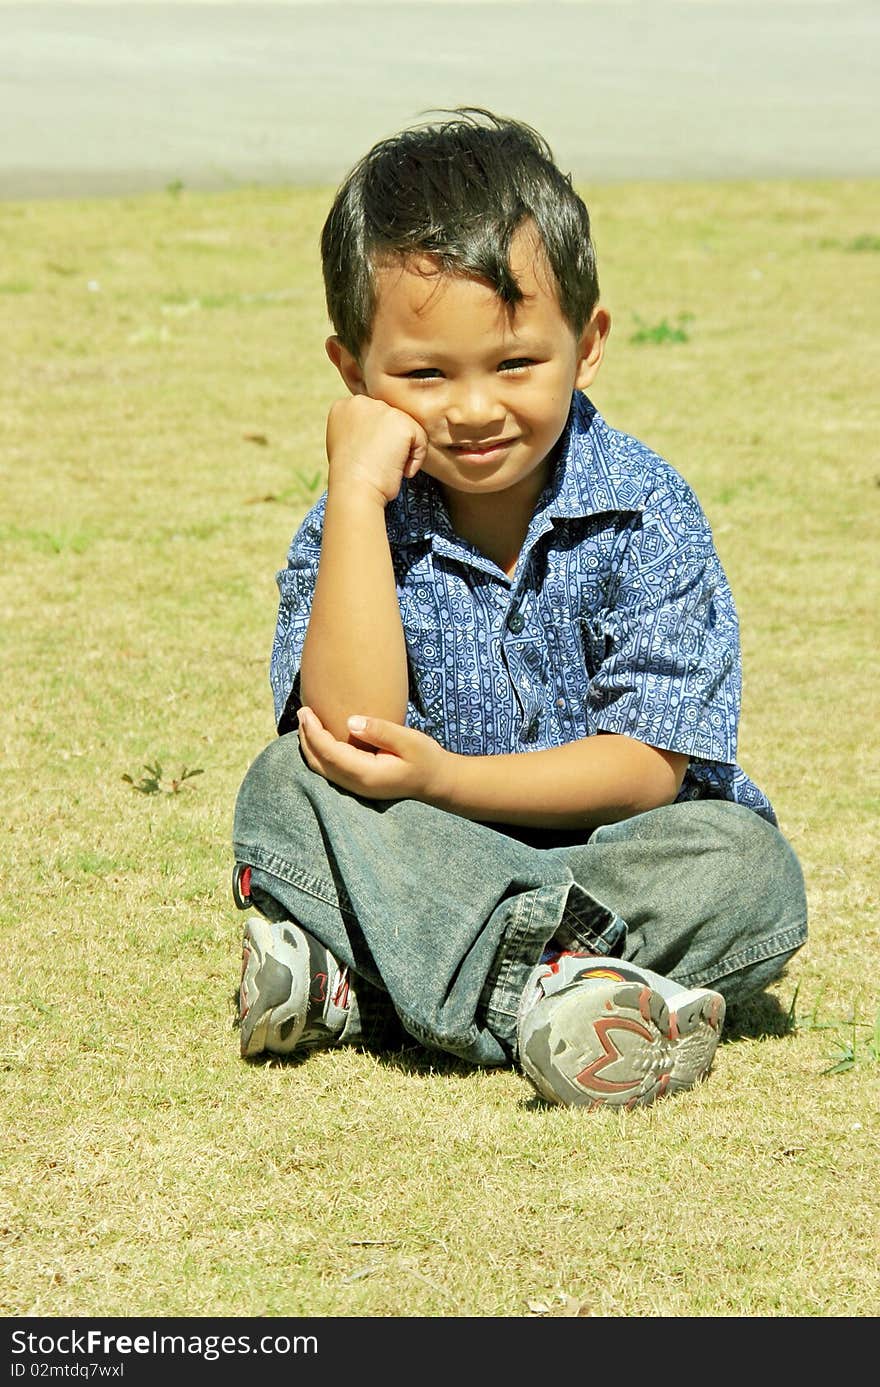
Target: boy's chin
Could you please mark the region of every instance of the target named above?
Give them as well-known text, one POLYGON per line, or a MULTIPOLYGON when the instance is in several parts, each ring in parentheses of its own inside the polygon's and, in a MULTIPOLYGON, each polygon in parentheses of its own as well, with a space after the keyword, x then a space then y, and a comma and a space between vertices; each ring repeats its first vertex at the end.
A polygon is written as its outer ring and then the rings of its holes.
POLYGON ((425 465, 422 470, 434 479, 442 489, 465 494, 489 493, 506 489, 512 483, 499 475, 501 469, 496 469, 494 474, 487 470, 473 474, 447 467, 434 470, 425 465))

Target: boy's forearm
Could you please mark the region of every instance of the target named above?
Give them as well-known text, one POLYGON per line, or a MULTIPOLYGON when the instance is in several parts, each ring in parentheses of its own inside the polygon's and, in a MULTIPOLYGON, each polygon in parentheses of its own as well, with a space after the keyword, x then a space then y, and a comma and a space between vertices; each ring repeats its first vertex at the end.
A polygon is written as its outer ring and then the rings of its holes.
POLYGON ((615 735, 598 735, 559 747, 541 751, 492 756, 453 756, 449 765, 449 778, 438 806, 470 819, 529 827, 566 828, 592 828, 673 802, 679 791, 689 759, 680 754, 663 751, 631 738, 615 735))
POLYGON ((408 693, 407 657, 382 504, 365 494, 329 491, 326 505, 320 564, 301 664, 301 697, 335 736, 347 738, 346 717, 368 708, 391 721, 402 723, 405 719, 408 693))

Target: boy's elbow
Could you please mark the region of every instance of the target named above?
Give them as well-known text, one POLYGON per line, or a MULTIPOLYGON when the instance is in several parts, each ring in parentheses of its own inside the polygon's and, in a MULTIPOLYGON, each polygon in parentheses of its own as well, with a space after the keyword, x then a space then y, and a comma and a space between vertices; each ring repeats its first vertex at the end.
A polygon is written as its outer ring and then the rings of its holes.
POLYGON ((621 803, 619 817, 628 817, 672 804, 678 797, 689 763, 689 756, 656 747, 638 740, 621 736, 618 743, 624 758, 620 765, 628 768, 620 783, 625 803, 621 803))
POLYGON ((406 721, 407 705, 396 700, 345 698, 303 685, 302 704, 312 710, 324 728, 340 741, 348 741, 351 735, 348 725, 348 719, 353 716, 367 716, 404 726, 406 721))
POLYGON ((646 807, 657 808, 674 803, 681 789, 689 764, 689 756, 652 747, 650 749, 654 754, 654 773, 651 778, 654 803, 646 807))

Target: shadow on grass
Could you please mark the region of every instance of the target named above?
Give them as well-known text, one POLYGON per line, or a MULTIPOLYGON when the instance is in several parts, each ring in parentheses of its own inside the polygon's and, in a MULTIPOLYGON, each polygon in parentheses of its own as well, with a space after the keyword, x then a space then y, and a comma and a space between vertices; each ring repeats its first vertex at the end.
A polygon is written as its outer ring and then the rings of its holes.
POLYGON ((759 994, 728 1009, 721 1043, 792 1035, 796 1028, 791 1011, 783 1008, 777 997, 767 994, 759 994))
MULTIPOLYGON (((376 1045, 361 1043, 357 1048, 374 1056, 381 1063, 411 1076, 454 1075, 464 1077, 478 1073, 478 1067, 441 1051, 430 1050, 407 1038, 401 1032, 397 1037, 376 1045)), ((794 1033, 796 1028, 791 1009, 786 1011, 775 996, 762 993, 728 1009, 721 1043, 784 1037, 794 1033)), ((308 1061, 310 1052, 283 1056, 264 1053, 247 1059, 250 1064, 298 1066, 308 1061)), ((238 1010, 239 1000, 237 991, 230 994, 234 1031, 239 1029, 238 1010)), ((541 1099, 533 1105, 544 1106, 541 1099)))
MULTIPOLYGON (((428 1049, 406 1035, 399 1026, 394 1026, 392 1035, 377 1044, 359 1042, 356 1048, 375 1057, 379 1062, 406 1074, 421 1076, 458 1074, 464 1076, 478 1074, 479 1068, 448 1053, 428 1049)), ((248 1064, 297 1067, 307 1062, 311 1051, 299 1052, 288 1056, 264 1053, 248 1058, 248 1064)), ((232 1013, 232 1029, 236 1032, 240 1029, 239 1012, 239 997, 237 991, 230 994, 229 1000, 232 1013)))

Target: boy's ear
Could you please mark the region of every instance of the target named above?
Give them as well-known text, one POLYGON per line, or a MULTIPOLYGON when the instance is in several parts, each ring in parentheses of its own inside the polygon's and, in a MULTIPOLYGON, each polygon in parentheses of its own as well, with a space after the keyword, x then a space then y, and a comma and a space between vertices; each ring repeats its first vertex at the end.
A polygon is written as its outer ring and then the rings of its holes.
POLYGON ((325 349, 330 360, 336 368, 349 391, 353 394, 366 394, 366 387, 360 365, 352 354, 343 344, 337 336, 332 335, 325 341, 325 349))
POLYGON ((579 346, 579 359, 575 383, 576 389, 586 389, 594 380, 602 361, 607 340, 611 327, 611 317, 608 311, 600 306, 595 309, 582 335, 579 346))

